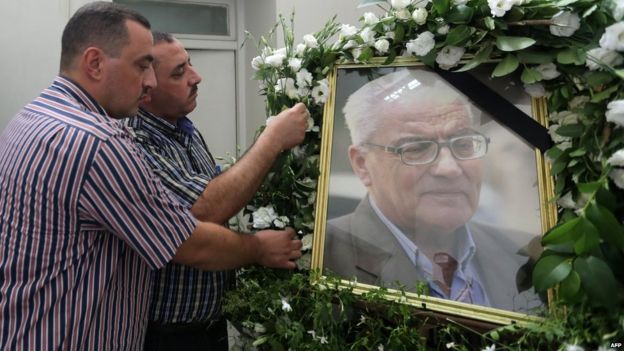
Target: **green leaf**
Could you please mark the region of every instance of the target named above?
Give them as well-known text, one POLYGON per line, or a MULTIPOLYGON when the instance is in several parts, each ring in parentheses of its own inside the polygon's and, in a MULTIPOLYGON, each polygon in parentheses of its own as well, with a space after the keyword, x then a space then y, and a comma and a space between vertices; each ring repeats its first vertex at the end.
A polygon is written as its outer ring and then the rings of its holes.
POLYGON ((459 26, 455 27, 448 32, 445 43, 446 45, 457 46, 462 46, 463 43, 469 39, 473 32, 474 28, 464 25, 459 26))
POLYGON ((619 87, 618 85, 615 85, 597 94, 594 94, 591 99, 591 102, 599 102, 604 100, 610 97, 613 93, 617 91, 619 87))
POLYGON ((366 62, 370 60, 373 56, 374 54, 372 49, 370 48, 372 47, 367 47, 363 49, 361 53, 358 57, 357 59, 362 62, 366 62))
POLYGON ((491 77, 499 77, 504 76, 511 73, 517 69, 519 65, 519 61, 516 56, 512 54, 508 54, 502 61, 498 63, 493 72, 491 77))
POLYGON ((581 286, 581 280, 579 275, 576 271, 572 270, 566 279, 561 282, 559 292, 561 296, 564 300, 572 302, 578 299, 579 294, 581 286))
POLYGON ((616 196, 608 190, 604 188, 600 188, 597 192, 595 197, 596 203, 602 206, 607 210, 612 212, 615 211, 617 205, 616 196))
POLYGON ((581 124, 567 124, 569 125, 564 125, 560 127, 556 130, 556 133, 562 136, 569 137, 580 137, 583 133, 585 131, 585 127, 581 124))
POLYGON ((448 11, 450 8, 450 0, 434 0, 432 1, 433 7, 437 12, 437 13, 441 15, 445 15, 448 11))
POLYGON ((582 255, 590 252, 600 244, 600 238, 597 230, 593 224, 588 219, 582 219, 580 227, 580 235, 576 242, 574 246, 575 252, 578 255, 582 255))
POLYGON ((393 42, 399 42, 403 41, 405 34, 405 29, 402 25, 398 24, 397 23, 394 33, 394 38, 393 42))
POLYGON ((591 72, 586 75, 585 77, 587 81, 587 82, 590 86, 595 87, 606 84, 610 83, 614 79, 613 75, 607 72, 601 71, 594 71, 596 72, 591 72))
POLYGON ((569 153, 570 156, 573 157, 578 157, 583 156, 587 154, 587 150, 583 147, 581 147, 569 153))
POLYGON ((531 46, 537 42, 534 39, 526 37, 497 36, 496 45, 501 51, 515 51, 524 49, 531 46))
POLYGON ((543 246, 547 246, 551 245, 560 244, 576 240, 578 236, 577 226, 581 223, 581 217, 577 217, 555 227, 548 232, 543 236, 542 241, 543 246))
POLYGON ((533 273, 533 285, 537 291, 544 291, 565 279, 573 268, 569 258, 557 255, 550 255, 548 256, 542 256, 536 263, 533 273))
POLYGON ((521 75, 521 81, 526 84, 531 84, 541 80, 542 78, 541 73, 540 73, 536 70, 531 68, 525 67, 521 75))
POLYGON ((581 17, 583 18, 587 17, 593 13, 598 7, 597 4, 595 4, 583 12, 582 16, 581 17))
POLYGON ((555 6, 560 7, 564 7, 577 2, 579 0, 561 0, 557 2, 555 6))
POLYGON ((606 208, 596 203, 594 199, 586 209, 585 213, 587 218, 595 225, 598 230, 600 235, 604 240, 622 250, 624 250, 624 230, 614 215, 606 208))
POLYGON ((524 50, 517 53, 518 60, 522 63, 531 64, 541 64, 553 62, 554 58, 554 54, 547 52, 540 52, 536 51, 524 50))
POLYGON ((604 261, 596 257, 591 256, 589 257, 579 257, 575 260, 574 267, 575 271, 579 274, 583 288, 594 302, 608 306, 613 304, 617 300, 613 298, 614 292, 618 291, 618 285, 610 268, 604 261))
POLYGON ((473 59, 468 62, 461 68, 455 71, 456 72, 462 72, 467 71, 476 67, 482 63, 486 60, 488 60, 493 49, 492 45, 487 45, 478 52, 473 59))
POLYGON ((357 8, 362 8, 375 5, 381 4, 385 4, 388 2, 385 0, 359 0, 359 4, 358 4, 357 8))
POLYGON ((390 50, 389 54, 383 64, 384 65, 388 65, 392 63, 395 59, 397 54, 396 55, 396 50, 390 50))
POLYGON ((580 65, 585 63, 585 53, 577 49, 567 49, 560 51, 557 55, 557 62, 564 64, 573 64, 580 65))
POLYGON ((622 79, 624 79, 624 69, 617 69, 619 70, 615 70, 614 73, 622 79))
POLYGON ((560 156, 564 154, 564 152, 556 146, 551 148, 546 152, 546 156, 551 159, 554 160, 558 159, 560 156))
POLYGON ((599 188, 603 186, 603 182, 599 181, 594 182, 582 183, 577 184, 577 186, 580 192, 585 193, 592 193, 596 192, 599 188))
POLYGON ((446 19, 448 23, 459 24, 466 24, 470 22, 474 13, 474 8, 464 5, 458 5, 460 6, 453 7, 448 14, 446 19))
POLYGON ((494 30, 495 28, 495 22, 493 18, 491 17, 485 17, 483 18, 484 26, 489 30, 494 30))

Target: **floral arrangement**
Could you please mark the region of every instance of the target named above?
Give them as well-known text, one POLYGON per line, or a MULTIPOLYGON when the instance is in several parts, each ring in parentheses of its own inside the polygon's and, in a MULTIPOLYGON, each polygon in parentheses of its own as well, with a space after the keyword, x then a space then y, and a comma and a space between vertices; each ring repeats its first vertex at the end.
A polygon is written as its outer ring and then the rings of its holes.
MULTIPOLYGON (((266 96, 267 115, 271 116, 301 100, 311 112, 308 134, 303 144, 282 155, 248 208, 242 226, 247 229, 295 227, 304 240, 306 253, 296 274, 288 274, 255 268, 242 272, 240 287, 232 296, 226 309, 251 333, 255 346, 279 349, 289 345, 298 349, 425 349, 430 346, 414 328, 413 311, 383 301, 383 290, 364 296, 364 300, 390 305, 384 312, 363 310, 355 317, 349 306, 357 302, 345 291, 328 293, 325 289, 308 286, 308 264, 313 230, 316 183, 319 175, 320 124, 329 89, 326 77, 335 64, 346 62, 368 62, 374 59, 387 64, 402 56, 416 57, 427 65, 458 72, 470 70, 487 61, 498 59, 491 77, 501 77, 517 71, 528 95, 546 98, 549 114, 549 131, 555 145, 546 153, 554 180, 559 223, 543 237, 544 252, 534 268, 533 283, 538 292, 557 287, 557 300, 572 312, 563 317, 551 316, 542 324, 524 327, 510 326, 481 335, 476 344, 488 350, 497 348, 581 350, 581 346, 602 347, 610 340, 624 340, 624 177, 624 0, 609 0, 360 0, 360 6, 379 6, 384 14, 364 13, 359 27, 330 21, 317 33, 305 35, 302 43, 295 44, 291 28, 284 18, 258 44, 258 55, 252 62, 262 95, 266 96), (284 47, 275 49, 270 44, 278 27, 284 32, 284 47), (503 335, 515 335, 523 335, 504 344, 503 335)), ((460 343, 467 331, 448 326, 438 332, 438 349, 467 349, 476 342, 460 343)))

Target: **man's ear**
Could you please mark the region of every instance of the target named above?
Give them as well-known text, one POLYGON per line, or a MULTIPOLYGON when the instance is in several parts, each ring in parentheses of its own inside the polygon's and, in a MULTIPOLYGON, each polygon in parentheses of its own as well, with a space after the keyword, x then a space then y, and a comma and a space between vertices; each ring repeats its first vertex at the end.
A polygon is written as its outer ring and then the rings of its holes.
POLYGON ((361 146, 351 145, 348 150, 348 155, 352 168, 354 172, 359 178, 365 187, 369 187, 372 184, 369 172, 367 168, 366 159, 365 157, 366 153, 361 146))
POLYGON ((96 47, 88 47, 83 53, 81 59, 81 68, 85 75, 94 80, 101 80, 103 75, 103 68, 104 62, 106 58, 104 52, 100 49, 96 47))

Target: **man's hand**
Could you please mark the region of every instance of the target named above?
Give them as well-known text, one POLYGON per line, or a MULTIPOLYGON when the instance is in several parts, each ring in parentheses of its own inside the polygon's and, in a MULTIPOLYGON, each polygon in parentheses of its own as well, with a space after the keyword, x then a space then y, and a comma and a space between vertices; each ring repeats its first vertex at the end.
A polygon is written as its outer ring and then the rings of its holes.
POLYGON ((284 231, 268 230, 258 232, 254 235, 257 239, 257 251, 256 262, 261 265, 274 268, 285 268, 292 269, 296 267, 294 260, 302 256, 301 251, 302 244, 300 240, 293 240, 295 233, 292 228, 288 228, 284 231))
POLYGON ((301 143, 304 139, 306 130, 308 126, 308 119, 310 115, 306 107, 303 103, 297 103, 296 105, 283 111, 271 119, 262 135, 268 137, 272 142, 277 144, 281 151, 289 149, 301 143))

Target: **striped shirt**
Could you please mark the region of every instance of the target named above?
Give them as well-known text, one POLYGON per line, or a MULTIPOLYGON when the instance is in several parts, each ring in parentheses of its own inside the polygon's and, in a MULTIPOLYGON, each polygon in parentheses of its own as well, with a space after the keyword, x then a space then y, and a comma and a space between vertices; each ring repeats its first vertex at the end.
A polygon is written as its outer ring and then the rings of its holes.
MULTIPOLYGON (((136 141, 144 151, 153 170, 167 186, 189 210, 201 195, 210 180, 218 174, 218 169, 201 135, 188 118, 184 117, 173 124, 141 109, 139 115, 124 121, 136 141)), ((151 321, 163 324, 178 323, 193 323, 204 322, 220 318, 223 294, 233 281, 233 271, 209 272, 171 263, 157 272, 154 280, 153 297, 149 313, 151 321)))
POLYGON ((57 77, 51 86, 15 116, 0 136, 0 350, 100 350, 141 350, 146 328, 152 270, 162 267, 174 256, 177 247, 194 231, 196 220, 171 194, 143 161, 141 152, 132 141, 120 122, 107 116, 102 107, 82 89, 68 79, 57 77))

